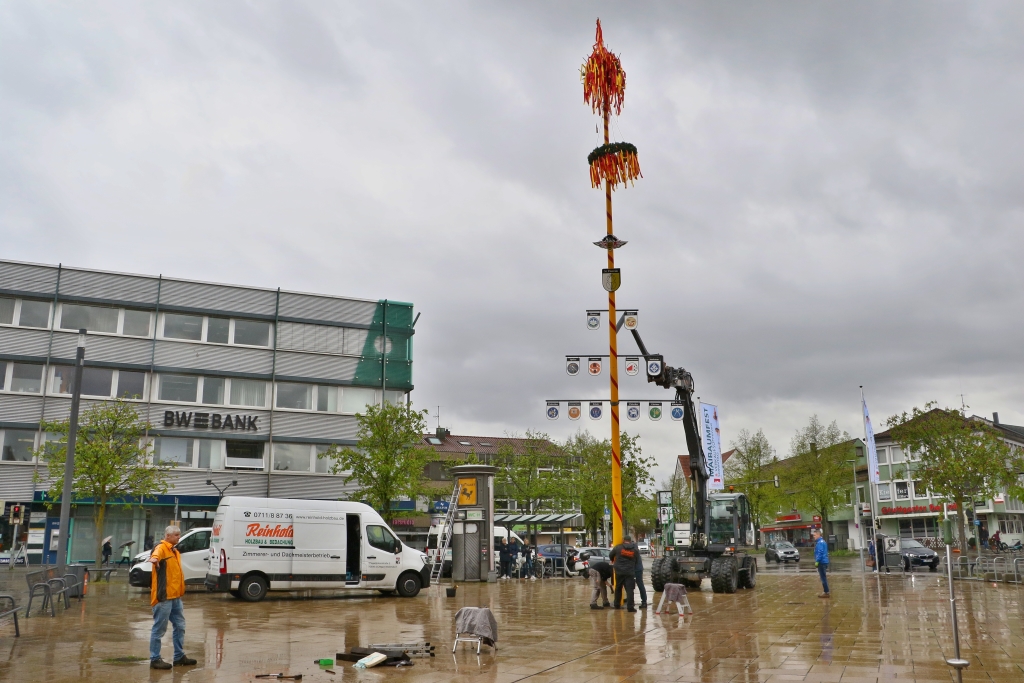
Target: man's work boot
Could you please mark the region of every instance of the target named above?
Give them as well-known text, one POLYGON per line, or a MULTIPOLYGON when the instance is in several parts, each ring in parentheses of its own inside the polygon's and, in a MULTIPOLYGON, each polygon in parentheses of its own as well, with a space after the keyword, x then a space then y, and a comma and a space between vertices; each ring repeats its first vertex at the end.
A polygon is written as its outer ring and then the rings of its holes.
POLYGON ((603 603, 603 608, 609 608, 613 605, 610 604, 612 603, 606 602, 603 603))
POLYGON ((818 595, 819 598, 826 598, 830 597, 829 594, 830 593, 824 593, 824 592, 818 595))
POLYGON ((593 610, 599 610, 604 608, 595 603, 591 603, 590 608, 593 610))
POLYGON ((635 613, 637 610, 634 608, 627 608, 627 610, 626 611, 630 613, 635 613))
POLYGON ((171 664, 165 661, 160 658, 151 660, 150 667, 152 669, 156 669, 167 670, 172 668, 171 664))
POLYGON ((173 661, 174 666, 191 666, 197 664, 197 660, 188 657, 184 655, 180 658, 173 661))

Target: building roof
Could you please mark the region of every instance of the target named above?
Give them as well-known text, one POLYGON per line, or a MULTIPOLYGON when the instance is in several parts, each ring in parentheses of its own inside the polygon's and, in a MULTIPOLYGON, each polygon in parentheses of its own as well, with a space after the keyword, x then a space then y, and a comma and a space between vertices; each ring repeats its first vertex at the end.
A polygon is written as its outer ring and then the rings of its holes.
POLYGON ((544 439, 540 440, 516 437, 496 437, 461 435, 450 435, 446 429, 442 437, 435 433, 423 434, 423 445, 431 448, 438 453, 454 455, 496 455, 500 447, 504 445, 510 446, 514 455, 523 455, 527 453, 530 447, 540 446, 553 452, 557 452, 557 446, 549 440, 544 439))
MULTIPOLYGON (((976 415, 972 415, 969 419, 985 423, 1002 432, 1005 438, 1014 440, 1020 442, 1024 442, 1024 426, 1010 425, 1001 422, 997 423, 990 419, 976 415)), ((876 441, 892 441, 891 430, 886 430, 875 434, 876 441)), ((928 412, 934 412, 940 409, 936 408, 928 412)))
MULTIPOLYGON (((690 456, 685 454, 677 456, 677 466, 682 470, 685 477, 690 479, 691 473, 689 464, 690 456)), ((722 458, 723 466, 735 452, 735 449, 733 449, 722 453, 722 458)))

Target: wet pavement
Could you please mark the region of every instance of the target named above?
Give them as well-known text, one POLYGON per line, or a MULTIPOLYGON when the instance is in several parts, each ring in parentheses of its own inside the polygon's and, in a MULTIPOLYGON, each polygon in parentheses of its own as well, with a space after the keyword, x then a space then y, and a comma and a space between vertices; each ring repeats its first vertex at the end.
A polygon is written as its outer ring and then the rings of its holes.
MULTIPOLYGON (((151 618, 147 593, 128 587, 123 576, 109 584, 92 582, 86 599, 57 614, 22 619, 22 638, 15 638, 10 618, 0 621, 0 681, 158 681, 162 682, 255 681, 258 673, 303 674, 303 681, 434 683, 468 681, 503 683, 613 683, 806 681, 810 683, 860 683, 893 679, 922 682, 954 680, 943 660, 952 655, 947 582, 940 574, 876 576, 859 572, 852 562, 838 562, 830 600, 818 599, 820 587, 812 565, 764 568, 762 556, 757 589, 715 596, 708 587, 690 594, 693 616, 589 609, 589 585, 580 579, 463 584, 454 599, 435 587, 412 599, 365 594, 316 594, 308 599, 280 593, 254 605, 221 594, 190 593, 185 597, 186 650, 200 665, 170 672, 149 670, 148 663, 113 663, 113 658, 147 657, 151 618), (358 644, 427 641, 438 645, 435 659, 415 659, 413 668, 357 670, 338 662, 332 676, 313 662, 358 644), (489 606, 500 624, 497 653, 485 646, 478 657, 468 644, 452 655, 454 613, 461 606, 489 606)), ((1024 681, 1024 612, 1021 587, 966 581, 957 583, 963 654, 971 662, 966 681, 1024 681)), ((24 570, 3 571, 0 590, 24 592, 24 570)), ((171 657, 170 627, 164 640, 164 658, 171 657)))

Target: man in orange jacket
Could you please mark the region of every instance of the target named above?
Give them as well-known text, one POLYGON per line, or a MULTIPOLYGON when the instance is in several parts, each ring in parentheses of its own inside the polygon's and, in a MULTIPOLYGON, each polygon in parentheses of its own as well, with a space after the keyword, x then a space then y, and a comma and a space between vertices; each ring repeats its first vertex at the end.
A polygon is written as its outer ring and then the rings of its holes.
POLYGON ((175 547, 180 538, 180 528, 176 526, 168 526, 165 531, 165 538, 153 550, 149 559, 153 566, 151 577, 151 603, 154 621, 151 634, 150 651, 152 669, 171 669, 173 665, 161 659, 161 640, 166 631, 168 620, 173 625, 174 666, 184 666, 195 665, 197 661, 186 656, 184 652, 185 622, 181 597, 185 594, 185 585, 179 552, 175 547))

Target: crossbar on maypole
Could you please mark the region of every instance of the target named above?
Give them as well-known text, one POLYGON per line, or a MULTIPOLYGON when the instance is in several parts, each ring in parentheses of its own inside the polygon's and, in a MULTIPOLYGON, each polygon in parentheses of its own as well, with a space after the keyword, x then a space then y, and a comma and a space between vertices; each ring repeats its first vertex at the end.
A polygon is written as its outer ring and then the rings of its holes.
POLYGON ((599 188, 604 185, 606 216, 606 238, 594 244, 607 250, 607 269, 603 272, 602 283, 608 294, 608 314, 610 358, 611 458, 612 544, 621 543, 623 536, 623 516, 621 482, 621 448, 619 412, 616 300, 614 295, 621 281, 614 264, 614 249, 626 244, 616 238, 613 231, 612 191, 620 184, 632 183, 636 178, 641 177, 635 145, 622 142, 610 143, 609 122, 611 113, 620 114, 624 99, 625 77, 619 58, 605 47, 600 20, 598 18, 593 51, 581 68, 581 77, 584 87, 584 100, 603 120, 603 145, 592 151, 588 158, 592 187, 599 188))

